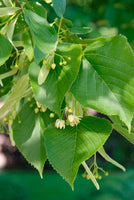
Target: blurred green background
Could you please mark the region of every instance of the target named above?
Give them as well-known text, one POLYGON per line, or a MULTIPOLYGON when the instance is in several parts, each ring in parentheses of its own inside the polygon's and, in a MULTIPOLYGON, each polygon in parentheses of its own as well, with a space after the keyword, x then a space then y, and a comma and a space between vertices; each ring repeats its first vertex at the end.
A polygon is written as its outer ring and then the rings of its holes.
MULTIPOLYGON (((106 150, 109 155, 128 169, 125 173, 106 162, 97 155, 98 165, 102 167, 110 173, 108 177, 103 177, 99 182, 101 188, 99 192, 90 181, 82 177, 82 167, 74 184, 76 190, 72 191, 69 185, 57 174, 52 170, 48 163, 45 165, 44 180, 40 179, 39 175, 25 162, 18 152, 14 151, 10 152, 10 156, 14 156, 15 165, 10 165, 5 169, 1 169, 0 178, 0 200, 39 200, 51 200, 55 199, 62 200, 89 200, 87 199, 96 200, 134 200, 134 146, 131 144, 115 131, 114 130, 105 145, 106 150)), ((134 0, 67 0, 67 9, 65 15, 65 17, 71 20, 75 26, 88 26, 92 28, 92 32, 85 36, 91 38, 120 34, 125 35, 134 50, 134 0)), ((49 21, 53 21, 56 15, 55 15, 51 6, 47 6, 48 11, 49 21)))

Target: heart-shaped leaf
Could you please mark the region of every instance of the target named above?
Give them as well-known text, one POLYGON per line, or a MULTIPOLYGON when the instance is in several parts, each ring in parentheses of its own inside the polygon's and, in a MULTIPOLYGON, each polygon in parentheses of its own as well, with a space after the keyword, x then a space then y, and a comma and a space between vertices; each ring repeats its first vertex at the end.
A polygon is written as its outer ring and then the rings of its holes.
POLYGON ((97 41, 89 45, 85 50, 85 56, 86 60, 84 60, 82 65, 77 79, 71 90, 76 99, 83 105, 87 107, 93 108, 99 112, 109 115, 118 115, 123 122, 127 125, 130 131, 132 116, 133 118, 134 106, 134 55, 131 48, 127 42, 125 37, 121 36, 114 36, 108 38, 104 40, 97 41))
POLYGON ((30 103, 28 102, 23 106, 21 110, 16 117, 14 121, 12 126, 13 134, 13 138, 17 147, 29 163, 35 167, 39 172, 42 178, 42 175, 44 164, 47 158, 46 153, 44 142, 44 138, 43 133, 45 126, 42 122, 42 121, 39 115, 35 114, 34 110, 30 107, 30 103))
POLYGON ((56 128, 53 126, 47 128, 44 132, 45 138, 45 142, 47 153, 48 159, 51 164, 56 171, 65 178, 65 179, 71 186, 73 189, 73 183, 78 171, 78 169, 81 163, 89 158, 103 145, 110 134, 112 129, 111 126, 110 122, 104 119, 102 119, 90 116, 91 117, 84 117, 78 125, 78 126, 73 127, 69 126, 66 126, 66 128, 61 130, 56 128))
POLYGON ((61 1, 57 0, 52 0, 53 6, 56 13, 59 17, 63 17, 65 11, 66 5, 66 0, 59 0, 61 1))
POLYGON ((38 76, 40 71, 40 67, 35 63, 31 64, 29 72, 30 80, 35 97, 38 102, 47 107, 51 110, 55 112, 59 115, 60 115, 61 111, 61 105, 63 101, 65 93, 69 90, 74 80, 75 80, 79 70, 81 59, 81 49, 80 45, 68 44, 60 44, 58 48, 56 53, 60 56, 56 56, 55 59, 56 68, 55 69, 51 69, 44 83, 41 85, 38 84, 38 76), (60 66, 59 64, 61 56, 65 61, 66 59, 66 65, 65 65, 60 66), (67 59, 70 58, 69 60, 67 59))
POLYGON ((46 19, 46 18, 40 16, 33 12, 34 11, 24 9, 24 13, 25 19, 31 30, 33 36, 34 44, 34 56, 37 63, 38 63, 43 59, 47 56, 46 55, 55 50, 56 50, 57 43, 58 39, 58 36, 54 28, 50 26, 46 19))

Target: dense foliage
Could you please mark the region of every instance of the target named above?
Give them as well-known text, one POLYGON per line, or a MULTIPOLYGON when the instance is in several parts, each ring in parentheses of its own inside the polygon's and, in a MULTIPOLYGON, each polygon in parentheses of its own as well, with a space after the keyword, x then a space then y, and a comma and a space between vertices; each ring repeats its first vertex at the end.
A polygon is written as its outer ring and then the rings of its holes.
POLYGON ((101 179, 98 170, 102 170, 106 176, 108 174, 103 169, 98 167, 96 160, 96 151, 107 160, 123 170, 126 169, 108 156, 104 150, 103 146, 114 128, 128 140, 134 144, 134 134, 133 130, 134 122, 133 118, 134 108, 134 54, 125 36, 121 35, 117 35, 93 38, 89 38, 89 33, 93 31, 91 27, 74 27, 71 21, 63 17, 66 6, 66 0, 41 1, 13 0, 12 1, 2 0, 0 10, 0 97, 5 101, 4 105, 0 108, 1 123, 0 128, 2 134, 8 123, 9 133, 13 145, 16 145, 27 161, 37 169, 42 177, 42 173, 45 162, 47 158, 53 167, 72 187, 80 165, 82 164, 86 171, 84 175, 92 180, 98 190, 99 188, 96 178, 101 179), (108 116, 109 120, 92 116, 88 113, 88 107, 108 116), (48 20, 47 9, 57 14, 58 18, 55 18, 53 22, 48 20), (85 161, 94 155, 94 162, 89 168, 85 161))

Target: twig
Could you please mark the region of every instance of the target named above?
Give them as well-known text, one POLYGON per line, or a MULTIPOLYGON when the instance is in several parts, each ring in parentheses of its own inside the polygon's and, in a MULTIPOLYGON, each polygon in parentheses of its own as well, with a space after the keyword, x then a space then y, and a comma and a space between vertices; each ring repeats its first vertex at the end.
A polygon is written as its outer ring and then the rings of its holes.
POLYGON ((20 2, 19 4, 18 0, 15 0, 16 4, 20 7, 21 7, 20 2))

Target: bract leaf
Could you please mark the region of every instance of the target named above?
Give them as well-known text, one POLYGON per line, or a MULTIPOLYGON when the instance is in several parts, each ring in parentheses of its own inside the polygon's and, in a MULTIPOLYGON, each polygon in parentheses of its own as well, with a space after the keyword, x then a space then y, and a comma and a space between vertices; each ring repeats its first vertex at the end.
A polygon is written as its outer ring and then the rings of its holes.
POLYGON ((7 15, 12 15, 17 11, 21 9, 18 7, 13 7, 15 8, 11 7, 1 7, 0 10, 0 17, 3 17, 7 15))
POLYGON ((74 34, 81 35, 89 33, 93 30, 92 29, 88 27, 72 27, 68 29, 70 30, 69 31, 74 34))
POLYGON ((38 84, 40 85, 44 83, 50 71, 50 69, 48 69, 48 68, 44 63, 40 70, 38 78, 38 84))
POLYGON ((61 130, 56 128, 53 126, 49 127, 44 131, 45 139, 45 143, 49 162, 51 163, 53 167, 59 174, 63 176, 63 177, 71 186, 73 189, 73 183, 77 174, 78 170, 79 167, 81 163, 89 158, 103 145, 110 134, 112 129, 110 122, 104 119, 97 118, 95 117, 90 116, 88 117, 84 117, 78 125, 74 127, 68 126, 61 130))
POLYGON ((131 126, 131 130, 129 133, 128 127, 120 120, 118 116, 110 116, 111 121, 112 119, 113 124, 113 128, 124 137, 130 142, 133 144, 134 144, 134 118, 132 119, 131 126))

